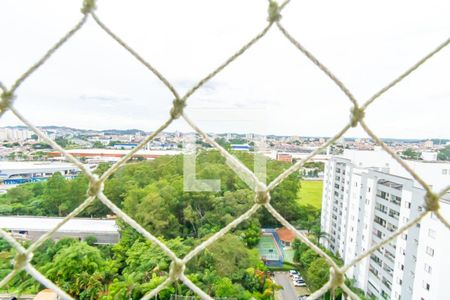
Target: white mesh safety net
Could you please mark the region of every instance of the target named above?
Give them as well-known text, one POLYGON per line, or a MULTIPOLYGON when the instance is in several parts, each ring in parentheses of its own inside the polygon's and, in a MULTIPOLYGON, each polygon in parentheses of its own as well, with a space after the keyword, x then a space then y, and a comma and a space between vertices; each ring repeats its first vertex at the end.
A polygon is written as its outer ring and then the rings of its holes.
POLYGON ((49 280, 31 264, 33 252, 69 220, 75 217, 95 200, 99 200, 121 219, 149 240, 160 247, 165 254, 172 260, 169 276, 157 287, 145 295, 142 299, 150 299, 175 281, 180 281, 202 299, 213 299, 189 279, 185 273, 185 266, 190 260, 239 224, 253 215, 259 208, 263 207, 284 226, 293 231, 299 239, 327 261, 330 267, 330 277, 327 283, 307 298, 316 299, 328 291, 340 287, 351 299, 360 299, 344 282, 346 271, 379 248, 388 243, 432 213, 450 230, 450 223, 441 215, 439 199, 450 190, 450 184, 441 191, 435 191, 369 128, 364 119, 365 114, 370 105, 378 98, 417 69, 429 59, 450 44, 450 38, 446 40, 399 76, 393 80, 361 105, 342 82, 311 53, 296 40, 281 23, 281 12, 290 1, 286 1, 281 4, 271 0, 269 2, 267 24, 260 32, 209 74, 199 81, 184 95, 180 95, 170 82, 155 68, 106 26, 95 12, 97 8, 94 0, 85 0, 81 10, 82 16, 79 22, 70 30, 33 65, 8 88, 0 82, 0 117, 8 109, 35 133, 74 164, 86 175, 90 182, 86 200, 68 215, 54 228, 42 236, 26 249, 6 231, 0 229, 0 235, 17 251, 13 271, 0 280, 0 288, 8 283, 15 275, 24 270, 43 285, 53 290, 63 299, 73 299, 65 291, 49 280), (283 36, 331 79, 342 91, 352 103, 349 122, 331 138, 308 156, 292 165, 267 185, 261 182, 253 172, 212 139, 189 118, 184 110, 189 97, 266 35, 268 31, 278 29, 283 36), (101 29, 148 69, 169 89, 175 99, 166 121, 158 128, 99 177, 91 172, 85 165, 58 145, 13 107, 13 102, 16 97, 18 88, 64 44, 70 40, 85 24, 88 18, 92 19, 101 29), (339 267, 334 260, 289 223, 270 203, 270 193, 287 177, 301 168, 307 161, 342 137, 347 130, 360 125, 368 135, 400 164, 426 191, 425 204, 426 210, 397 230, 393 234, 364 252, 346 265, 339 267), (205 141, 215 147, 227 161, 232 169, 241 177, 249 178, 248 184, 256 192, 255 203, 250 209, 196 247, 181 259, 163 243, 115 205, 103 192, 104 182, 139 150, 169 126, 172 121, 182 117, 205 141))

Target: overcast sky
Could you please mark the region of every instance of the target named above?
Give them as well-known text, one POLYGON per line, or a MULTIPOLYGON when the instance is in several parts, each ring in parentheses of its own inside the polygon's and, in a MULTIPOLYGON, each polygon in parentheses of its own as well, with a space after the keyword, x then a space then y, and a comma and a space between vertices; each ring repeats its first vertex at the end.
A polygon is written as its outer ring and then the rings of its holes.
MULTIPOLYGON (((349 120, 350 103, 336 85, 285 39, 274 26, 264 38, 189 99, 187 111, 200 126, 210 132, 254 132, 284 135, 331 136, 349 120)), ((293 1, 283 11, 282 22, 289 32, 336 74, 362 103, 450 36, 450 0, 434 1, 293 1)), ((100 29, 93 21, 89 20, 85 27, 79 32, 18 89, 15 106, 36 125, 56 125, 95 129, 136 128, 152 132, 167 118, 173 97, 162 83, 100 29)), ((267 0, 185 1, 98 1, 97 14, 109 27, 166 76, 181 94, 220 64, 266 26, 267 0)), ((420 138, 432 137, 450 138, 450 46, 435 56, 408 78, 377 100, 366 113, 369 126, 381 137, 420 138)), ((81 18, 80 1, 34 1, 0 0, 1 18, 0 81, 8 86, 81 18)), ((0 121, 0 126, 21 124, 9 111, 0 121)), ((190 131, 184 121, 178 120, 167 129, 190 131)), ((345 136, 366 136, 361 129, 354 129, 345 136)))

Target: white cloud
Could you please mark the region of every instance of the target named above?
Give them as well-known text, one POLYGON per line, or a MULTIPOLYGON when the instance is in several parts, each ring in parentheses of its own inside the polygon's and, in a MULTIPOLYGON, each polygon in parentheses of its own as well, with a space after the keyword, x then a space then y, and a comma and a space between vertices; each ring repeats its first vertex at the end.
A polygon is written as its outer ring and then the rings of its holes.
MULTIPOLYGON (((341 79, 361 102, 399 75, 448 37, 450 1, 377 1, 372 3, 353 1, 292 1, 283 12, 282 22, 291 34, 313 53, 341 79)), ((89 20, 85 27, 55 54, 48 63, 31 76, 17 92, 16 108, 38 125, 52 124, 88 128, 139 128, 149 131, 154 130, 166 119, 174 97, 159 80, 102 31, 93 21, 89 20)), ((266 25, 266 1, 237 1, 129 1, 99 1, 97 13, 105 23, 162 73, 182 95, 220 64, 266 25)), ((287 41, 274 26, 264 38, 193 95, 188 102, 188 111, 211 108, 243 110, 262 109, 268 112, 263 130, 274 134, 332 135, 348 121, 351 104, 334 83, 287 41)), ((367 121, 381 137, 449 137, 450 87, 448 83, 450 64, 450 49, 444 49, 408 78, 376 101, 367 112, 367 121)), ((0 8, 4 13, 0 21, 3 42, 0 51, 0 81, 9 85, 80 19, 79 7, 82 1, 27 1, 8 0, 1 3, 0 8)), ((245 132, 250 127, 231 121, 204 122, 205 130, 219 132, 232 131, 245 132)), ((0 121, 0 125, 19 124, 9 112, 0 121)), ((177 120, 168 130, 189 130, 183 122, 177 120)), ((349 135, 365 136, 361 129, 353 129, 349 135)))

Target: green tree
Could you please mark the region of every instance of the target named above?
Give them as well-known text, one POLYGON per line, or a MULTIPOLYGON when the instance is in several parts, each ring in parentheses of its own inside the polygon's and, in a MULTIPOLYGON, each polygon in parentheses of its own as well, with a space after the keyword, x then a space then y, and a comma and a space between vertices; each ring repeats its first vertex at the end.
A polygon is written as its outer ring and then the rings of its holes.
POLYGON ((235 280, 241 280, 244 276, 246 269, 252 266, 256 266, 260 260, 256 249, 254 250, 249 250, 242 241, 236 235, 228 234, 218 240, 210 246, 205 251, 194 260, 193 265, 195 269, 208 269, 213 270, 221 277, 226 277, 235 280))
POLYGON ((449 161, 450 159, 450 146, 446 146, 445 148, 440 150, 438 153, 438 160, 440 160, 449 161))
POLYGON ((216 138, 215 141, 221 146, 225 149, 229 150, 230 148, 231 147, 229 142, 227 142, 225 138, 216 138))
POLYGON ((243 238, 247 246, 247 247, 251 248, 256 246, 259 242, 261 235, 261 231, 260 227, 254 224, 252 224, 244 231, 243 236, 243 238))
POLYGON ((230 279, 225 277, 226 278, 221 278, 214 286, 214 290, 216 297, 227 297, 241 299, 249 299, 251 298, 251 294, 243 289, 243 287, 237 284, 233 284, 233 283, 230 279))
POLYGON ((45 275, 56 284, 62 287, 71 295, 79 295, 79 299, 96 299, 97 295, 102 291, 103 287, 102 280, 106 264, 104 259, 98 249, 90 246, 84 242, 79 242, 64 248, 55 255, 52 261, 41 267, 45 275))
POLYGON ((407 149, 401 153, 402 157, 408 159, 412 159, 416 160, 420 159, 420 153, 413 150, 414 149, 409 148, 407 149))
POLYGON ((99 141, 95 141, 93 144, 92 148, 105 148, 105 145, 99 141))
POLYGON ((56 143, 63 148, 67 147, 70 143, 70 141, 69 140, 62 137, 56 137, 55 140, 56 143))
POLYGON ((308 287, 312 290, 310 291, 315 291, 322 287, 328 280, 329 278, 329 271, 330 267, 325 259, 321 257, 311 262, 307 270, 307 279, 308 287))
POLYGON ((49 213, 55 215, 62 216, 64 211, 68 208, 67 199, 69 195, 69 185, 64 177, 58 172, 56 172, 48 179, 45 192, 44 193, 44 197, 46 200, 46 208, 49 213))
POLYGON ((16 153, 14 152, 9 153, 7 156, 6 156, 8 160, 15 160, 16 158, 16 153))
POLYGON ((94 236, 87 236, 84 240, 86 243, 87 244, 90 246, 94 246, 97 242, 97 238, 94 236))
POLYGON ((45 152, 41 151, 37 151, 31 154, 31 155, 34 161, 35 160, 41 160, 47 156, 47 154, 45 152))

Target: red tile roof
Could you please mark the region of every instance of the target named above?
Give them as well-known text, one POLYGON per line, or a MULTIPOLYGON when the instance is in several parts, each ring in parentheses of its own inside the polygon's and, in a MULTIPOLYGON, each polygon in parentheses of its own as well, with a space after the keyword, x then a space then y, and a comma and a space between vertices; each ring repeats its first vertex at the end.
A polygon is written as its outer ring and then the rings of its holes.
POLYGON ((296 237, 294 232, 284 227, 280 228, 279 227, 276 231, 281 241, 288 242, 292 242, 294 241, 296 237))

